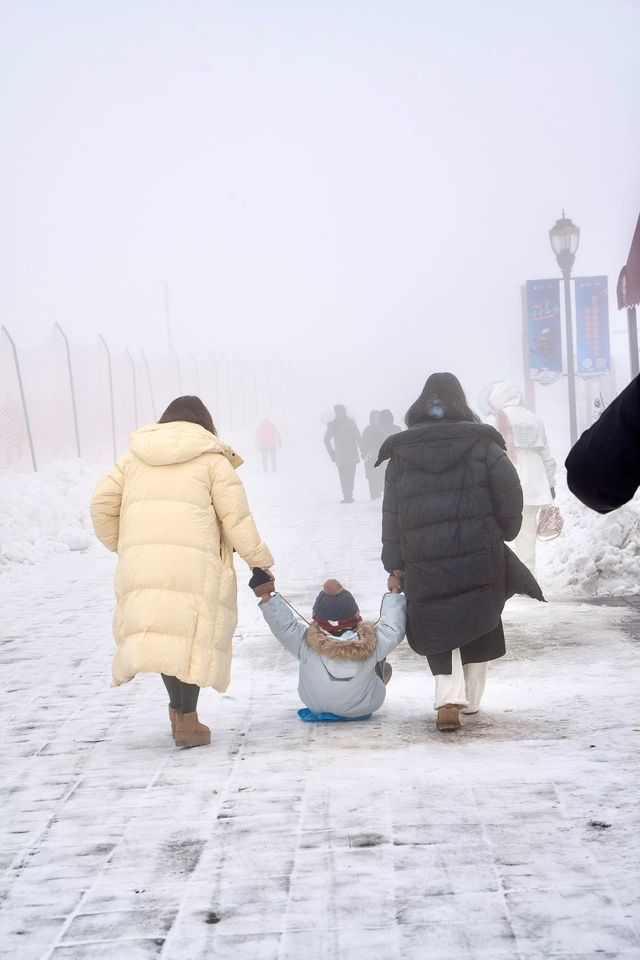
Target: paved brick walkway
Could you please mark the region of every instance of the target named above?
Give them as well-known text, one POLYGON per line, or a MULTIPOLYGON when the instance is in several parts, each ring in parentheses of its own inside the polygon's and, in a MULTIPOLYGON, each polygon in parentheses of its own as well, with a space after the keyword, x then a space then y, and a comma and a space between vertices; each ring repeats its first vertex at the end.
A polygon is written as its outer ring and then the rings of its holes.
MULTIPOLYGON (((207 749, 176 751, 170 738, 163 687, 157 677, 141 677, 128 687, 109 688, 112 558, 97 548, 88 555, 66 555, 35 568, 18 570, 1 582, 2 667, 0 956, 20 960, 201 960, 523 960, 640 958, 639 651, 632 641, 638 613, 629 606, 514 602, 508 612, 510 654, 492 669, 485 710, 455 735, 442 736, 433 727, 431 680, 423 664, 404 646, 393 656, 394 674, 385 708, 368 724, 307 726, 296 719, 296 666, 267 633, 253 602, 244 592, 232 687, 226 696, 204 693, 200 713, 214 728, 214 743, 207 749)), ((274 502, 261 505, 284 593, 306 610, 324 576, 338 575, 354 588, 366 614, 374 614, 384 582, 378 565, 376 505, 293 507, 287 525, 280 521, 274 502)))

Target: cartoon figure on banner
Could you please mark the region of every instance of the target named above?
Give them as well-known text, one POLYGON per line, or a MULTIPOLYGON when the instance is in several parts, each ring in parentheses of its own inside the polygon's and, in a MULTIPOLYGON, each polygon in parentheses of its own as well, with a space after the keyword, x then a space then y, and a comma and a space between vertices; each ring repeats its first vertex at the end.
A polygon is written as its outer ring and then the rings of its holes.
POLYGON ((538 354, 542 359, 548 361, 553 359, 560 342, 558 337, 554 335, 550 328, 544 328, 537 337, 535 337, 533 342, 534 348, 534 352, 538 354))

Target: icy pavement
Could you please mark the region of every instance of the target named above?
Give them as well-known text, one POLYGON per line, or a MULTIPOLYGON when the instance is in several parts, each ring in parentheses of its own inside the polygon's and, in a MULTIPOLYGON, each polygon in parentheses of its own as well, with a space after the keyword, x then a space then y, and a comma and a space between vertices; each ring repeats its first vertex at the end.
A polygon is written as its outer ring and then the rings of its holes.
MULTIPOLYGON (((492 667, 484 710, 456 734, 438 735, 433 724, 432 683, 426 665, 404 645, 392 657, 394 674, 385 706, 371 722, 345 725, 306 725, 297 720, 296 665, 267 633, 239 565, 242 605, 232 687, 224 697, 205 691, 199 712, 215 731, 212 747, 186 751, 173 748, 160 678, 145 675, 126 687, 109 688, 112 558, 97 546, 87 554, 70 553, 6 574, 0 585, 2 678, 0 956, 20 960, 201 960, 523 960, 640 958, 639 684, 638 613, 623 601, 603 606, 558 599, 544 607, 518 599, 507 608, 509 655, 492 667)), ((254 513, 276 557, 280 589, 305 612, 326 576, 337 576, 354 591, 366 616, 375 616, 385 580, 378 561, 379 506, 364 501, 351 507, 334 503, 334 475, 321 473, 330 486, 318 501, 318 479, 298 490, 280 478, 248 475, 254 513)))

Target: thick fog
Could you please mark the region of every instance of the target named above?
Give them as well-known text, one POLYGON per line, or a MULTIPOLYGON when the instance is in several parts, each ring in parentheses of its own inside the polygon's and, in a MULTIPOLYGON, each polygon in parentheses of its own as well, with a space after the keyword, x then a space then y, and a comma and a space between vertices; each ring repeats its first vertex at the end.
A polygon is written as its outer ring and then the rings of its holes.
POLYGON ((211 351, 234 358, 286 358, 295 373, 296 410, 316 420, 335 402, 347 403, 362 421, 370 407, 392 407, 399 418, 433 369, 451 369, 462 378, 473 403, 485 382, 505 377, 522 380, 520 285, 528 279, 559 276, 547 233, 563 209, 582 229, 574 273, 609 275, 616 388, 628 381, 624 315, 615 308, 615 280, 626 258, 640 204, 640 84, 637 77, 640 6, 635 0, 500 2, 199 2, 27 3, 4 3, 0 44, 2 135, 0 316, 21 348, 39 345, 58 321, 76 342, 104 334, 113 350, 166 352, 168 306, 173 344, 184 355, 211 351))

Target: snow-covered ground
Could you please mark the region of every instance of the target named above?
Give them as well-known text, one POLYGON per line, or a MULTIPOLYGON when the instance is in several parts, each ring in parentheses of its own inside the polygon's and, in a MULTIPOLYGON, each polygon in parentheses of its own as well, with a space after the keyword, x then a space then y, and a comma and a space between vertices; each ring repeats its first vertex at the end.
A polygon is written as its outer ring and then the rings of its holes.
MULTIPOLYGON (((385 706, 374 719, 358 725, 306 725, 297 720, 296 665, 267 632, 239 562, 241 608, 232 686, 226 696, 203 692, 200 713, 215 731, 211 747, 178 752, 171 742, 163 688, 157 676, 140 677, 127 687, 110 688, 113 557, 97 546, 80 552, 49 524, 52 553, 0 568, 2 673, 1 810, 0 956, 23 960, 210 960, 576 960, 640 957, 640 822, 638 794, 640 755, 638 609, 622 599, 599 604, 557 598, 545 606, 517 599, 507 609, 509 656, 493 665, 484 710, 455 734, 437 734, 433 722, 431 679, 425 664, 404 645, 392 656, 394 672, 385 706)), ((303 473, 298 459, 287 455, 280 475, 262 477, 251 462, 243 470, 258 523, 277 559, 278 587, 305 613, 324 579, 335 575, 353 590, 365 615, 375 617, 386 580, 379 562, 379 506, 366 501, 364 479, 358 479, 360 503, 342 507, 333 468, 321 460, 303 473)), ((26 510, 13 542, 29 542, 29 524, 46 523, 26 510)), ((86 522, 69 493, 67 520, 86 536, 86 522)), ((52 487, 48 514, 62 518, 59 489, 52 487)), ((76 483, 78 505, 91 486, 93 476, 76 483)), ((23 546, 23 560, 38 557, 23 546)))
MULTIPOLYGON (((106 467, 88 465, 79 460, 54 463, 38 473, 0 470, 0 577, 9 575, 14 564, 34 564, 54 554, 85 550, 93 540, 88 505, 96 479, 106 467)), ((558 483, 558 502, 565 520, 564 532, 561 538, 538 546, 539 576, 545 590, 554 596, 627 596, 640 594, 640 498, 608 516, 600 516, 584 507, 570 495, 562 475, 558 483)), ((239 448, 247 453, 246 473, 252 473, 257 465, 253 439, 249 433, 239 448)), ((300 461, 312 462, 323 455, 318 439, 315 445, 303 440, 300 461)), ((327 484, 327 465, 321 459, 322 484, 327 484)), ((361 476, 361 495, 366 496, 364 480, 361 476)), ((308 487, 309 479, 303 476, 300 483, 308 487)), ((280 514, 276 523, 287 522, 280 514)), ((255 492, 259 498, 261 491, 259 483, 255 492)))

